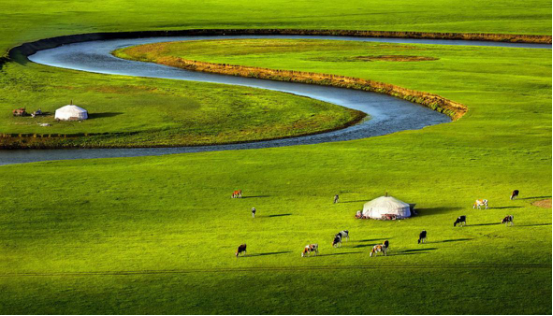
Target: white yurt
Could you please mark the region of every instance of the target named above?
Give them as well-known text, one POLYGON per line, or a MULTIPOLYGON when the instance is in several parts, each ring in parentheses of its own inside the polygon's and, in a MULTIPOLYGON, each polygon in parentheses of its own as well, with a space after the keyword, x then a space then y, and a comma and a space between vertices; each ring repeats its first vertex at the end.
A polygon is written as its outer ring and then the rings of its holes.
POLYGON ((406 203, 395 198, 390 196, 381 196, 364 204, 362 213, 364 217, 375 219, 381 219, 387 217, 384 215, 392 215, 399 219, 408 217, 412 216, 410 204, 406 203))
POLYGON ((58 120, 84 120, 88 119, 88 114, 87 110, 72 104, 72 101, 70 105, 63 106, 55 111, 55 119, 58 120))

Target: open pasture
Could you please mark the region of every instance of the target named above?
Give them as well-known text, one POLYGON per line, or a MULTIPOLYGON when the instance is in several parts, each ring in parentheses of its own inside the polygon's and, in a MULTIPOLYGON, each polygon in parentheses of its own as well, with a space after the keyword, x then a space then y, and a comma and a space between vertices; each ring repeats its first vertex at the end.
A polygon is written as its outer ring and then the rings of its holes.
MULTIPOLYGON (((372 79, 438 94, 469 106, 469 112, 460 120, 419 130, 353 141, 303 146, 148 157, 47 162, 0 167, 0 312, 7 314, 103 314, 208 314, 316 314, 551 314, 552 211, 532 204, 551 197, 551 50, 353 43, 320 41, 201 41, 171 48, 171 55, 203 61, 338 74, 372 79), (419 215, 402 221, 355 220, 354 215, 366 201, 386 193, 416 205, 419 215), (369 257, 372 245, 390 240, 389 256, 369 257), (347 228, 351 238, 338 249, 331 246, 333 235, 347 228), (303 258, 299 254, 308 243, 319 243, 320 256, 303 258), (489 199, 489 210, 473 210, 474 200, 489 199), (248 244, 248 255, 236 259, 235 250, 242 243, 248 244), (452 226, 459 215, 467 215, 466 227, 452 226), (507 215, 514 215, 514 226, 507 227, 499 222, 507 215), (427 244, 417 245, 418 233, 428 231, 427 244), (243 199, 230 199, 233 190, 243 189, 243 199), (519 199, 508 199, 513 189, 521 190, 519 199), (408 62, 396 56, 424 56, 408 62), (251 207, 258 209, 255 220, 250 216, 251 207), (333 204, 333 195, 340 194, 340 203, 333 204)), ((153 7, 137 2, 106 1, 93 4, 70 1, 4 1, 0 22, 0 49, 5 50, 19 43, 57 35, 89 32, 204 27, 282 27, 481 32, 550 34, 551 8, 548 1, 443 2, 403 1, 369 5, 365 2, 302 2, 193 2, 162 1, 153 7)), ((232 107, 232 102, 257 103, 261 96, 249 94, 255 90, 164 80, 105 76, 8 61, 0 70, 2 110, 39 100, 54 103, 54 98, 107 102, 117 91, 120 106, 130 109, 139 104, 149 112, 161 97, 171 109, 184 111, 179 102, 209 104, 204 97, 232 107)), ((307 113, 328 105, 286 95, 263 92, 265 103, 286 101, 288 111, 302 104, 307 113)), ((107 130, 149 128, 138 118, 96 127, 107 130)), ((178 127, 157 117, 169 132, 178 127)), ((9 127, 0 122, 0 132, 9 127)), ((101 112, 121 112, 107 108, 101 112)))
POLYGON ((0 134, 13 137, 0 137, 0 146, 20 148, 97 147, 143 147, 218 144, 297 136, 339 128, 364 117, 363 113, 313 99, 264 90, 233 86, 188 82, 174 82, 163 80, 100 75, 59 69, 54 71, 49 67, 29 63, 26 67, 15 64, 5 65, 0 82, 5 93, 0 106, 0 134), (71 101, 89 111, 91 119, 81 122, 56 122, 53 115, 56 109, 71 101), (43 117, 13 117, 11 111, 17 107, 26 107, 29 112, 40 108, 49 115, 43 117), (46 123, 52 126, 42 127, 40 123, 46 123), (54 81, 54 85, 43 84, 54 81))

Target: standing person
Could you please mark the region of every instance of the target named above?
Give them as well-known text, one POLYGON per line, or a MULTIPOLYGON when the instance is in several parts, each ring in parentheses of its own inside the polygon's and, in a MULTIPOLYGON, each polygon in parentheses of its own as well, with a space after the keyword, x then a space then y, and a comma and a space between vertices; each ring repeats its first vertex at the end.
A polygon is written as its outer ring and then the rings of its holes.
POLYGON ((334 204, 338 203, 339 197, 339 196, 337 193, 334 197, 334 204))
POLYGON ((253 206, 251 211, 252 213, 252 218, 255 218, 256 210, 255 206, 254 208, 253 206))

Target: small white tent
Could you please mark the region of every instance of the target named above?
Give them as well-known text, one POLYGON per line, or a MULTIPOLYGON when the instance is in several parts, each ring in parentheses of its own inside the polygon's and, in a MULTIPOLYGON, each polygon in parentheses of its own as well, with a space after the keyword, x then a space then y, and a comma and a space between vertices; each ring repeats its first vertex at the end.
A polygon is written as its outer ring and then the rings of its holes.
POLYGON ((409 217, 411 216, 411 209, 410 205, 395 198, 390 196, 382 196, 364 204, 363 211, 363 216, 370 218, 377 219, 381 219, 385 215, 395 215, 397 219, 409 217))
POLYGON ((88 114, 87 110, 84 109, 75 105, 69 104, 71 105, 67 105, 60 108, 55 111, 55 119, 58 120, 84 120, 88 119, 88 114))

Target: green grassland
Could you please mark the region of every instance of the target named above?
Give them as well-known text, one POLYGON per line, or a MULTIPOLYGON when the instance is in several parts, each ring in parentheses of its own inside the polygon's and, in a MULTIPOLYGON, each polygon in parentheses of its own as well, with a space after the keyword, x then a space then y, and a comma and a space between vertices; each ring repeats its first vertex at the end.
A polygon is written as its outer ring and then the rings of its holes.
POLYGON ((154 6, 147 0, 127 1, 120 0, 100 1, 50 0, 22 1, 1 0, 0 5, 0 51, 4 51, 16 44, 54 36, 105 31, 109 32, 143 30, 161 30, 195 28, 291 28, 314 29, 352 29, 365 30, 494 33, 539 34, 551 34, 551 1, 545 0, 518 1, 514 0, 486 1, 438 0, 355 1, 339 2, 330 0, 310 1, 268 0, 255 2, 242 0, 237 1, 211 0, 206 1, 188 0, 159 0, 154 6))
POLYGON ((4 94, 0 106, 0 133, 13 135, 24 134, 38 137, 0 138, 0 145, 14 147, 131 147, 215 144, 287 137, 313 133, 339 128, 363 117, 363 113, 308 98, 264 90, 213 84, 98 75, 66 70, 53 70, 49 67, 32 64, 23 67, 9 63, 5 68, 0 80, 4 94), (56 122, 53 116, 55 109, 69 103, 70 99, 90 112, 90 119, 82 122, 56 122), (50 115, 38 118, 12 116, 11 109, 25 106, 29 112, 39 108, 50 115), (39 123, 48 123, 52 126, 42 127, 39 123), (63 135, 79 135, 67 138, 63 135))
MULTIPOLYGON (((377 80, 441 95, 469 106, 469 112, 456 122, 367 139, 317 145, 148 157, 47 162, 0 167, 0 314, 68 313, 187 314, 195 313, 294 314, 316 313, 335 314, 447 313, 460 314, 551 314, 552 246, 551 209, 534 207, 533 201, 551 198, 551 50, 350 43, 319 41, 227 41, 176 44, 169 53, 185 58, 264 67, 340 74, 377 80), (386 193, 418 206, 420 215, 403 221, 357 221, 352 216, 368 200, 386 193), (416 62, 380 61, 366 57, 383 55, 426 56, 438 59, 416 62), (389 257, 369 257, 370 248, 386 239, 392 244, 389 257), (352 239, 341 248, 331 248, 333 234, 349 228, 352 239), (320 243, 319 257, 300 258, 300 252, 307 243, 320 243), (476 198, 489 198, 491 210, 473 210, 471 206, 476 198), (248 257, 234 258, 234 252, 239 244, 248 243, 248 257), (468 215, 468 227, 454 228, 452 223, 458 215, 468 215), (428 244, 418 245, 415 240, 422 229, 428 230, 428 244), (499 223, 507 213, 515 216, 514 228, 499 223), (246 198, 230 199, 230 193, 241 188, 246 198), (521 199, 509 201, 511 190, 520 189, 521 199), (331 204, 334 193, 342 196, 340 204, 331 204), (252 220, 249 209, 255 206, 259 214, 252 220)), ((0 49, 5 50, 22 42, 51 36, 90 32, 156 29, 274 27, 441 31, 551 34, 551 2, 416 1, 385 2, 197 1, 161 1, 152 6, 145 2, 3 1, 0 22, 0 49)), ((0 108, 43 101, 53 105, 71 99, 89 107, 117 100, 118 109, 100 108, 98 112, 130 112, 138 106, 163 121, 158 100, 163 99, 170 109, 185 111, 179 104, 200 103, 208 112, 211 99, 232 109, 232 101, 269 104, 288 98, 288 109, 301 105, 310 112, 329 106, 296 97, 216 85, 98 75, 25 64, 7 63, 0 72, 0 108)), ((100 130, 149 129, 126 115, 104 117, 125 120, 121 125, 89 121, 100 130)), ((170 131, 182 123, 156 122, 170 131)))
POLYGON ((551 210, 531 206, 532 202, 551 197, 551 68, 550 51, 543 50, 275 40, 227 40, 177 44, 170 53, 191 59, 366 77, 439 94, 468 105, 470 112, 457 122, 356 141, 272 149, 219 152, 171 156, 55 162, 3 167, 1 224, 3 292, 0 302, 4 312, 109 313, 466 313, 551 313, 551 210), (420 215, 403 221, 363 221, 352 218, 363 202, 387 192, 418 207, 420 215), (358 56, 405 55, 434 57, 438 60, 417 62, 359 61, 358 56), (392 243, 390 257, 369 258, 371 246, 386 239, 392 243), (339 249, 331 248, 332 235, 343 229, 350 229, 352 240, 339 249), (301 258, 299 253, 306 243, 320 243, 321 257, 301 258), (489 198, 491 210, 473 210, 471 206, 475 198, 489 198), (249 257, 234 258, 236 246, 247 242, 249 257), (468 215, 468 227, 453 228, 453 220, 460 215, 468 215), (415 241, 422 228, 429 232, 428 244, 418 245, 415 241), (507 214, 515 215, 515 227, 506 227, 499 222, 507 214), (508 196, 515 187, 523 192, 522 200, 509 201, 508 196), (243 189, 246 199, 229 199, 232 189, 243 189), (339 193, 343 202, 333 206, 332 195, 339 193), (255 205, 259 215, 252 220, 249 211, 255 205))
MULTIPOLYGON (((359 118, 359 114, 334 108, 303 100, 282 96, 297 108, 303 108, 316 117, 282 112, 281 106, 273 107, 280 95, 262 92, 265 97, 248 96, 241 99, 260 107, 247 111, 231 101, 246 94, 258 94, 253 90, 233 88, 234 96, 228 95, 219 88, 189 84, 175 85, 149 80, 107 78, 90 74, 72 73, 57 69, 11 63, 7 65, 1 65, 0 134, 37 134, 38 138, 3 138, 3 147, 66 147, 163 146, 234 142, 284 137, 313 133, 340 127, 359 118), (59 124, 46 128, 38 126, 38 120, 14 120, 9 113, 16 107, 40 108, 50 112, 72 99, 77 103, 99 113, 92 122, 59 124), (218 112, 253 118, 236 124, 232 121, 223 122, 211 113, 214 108, 210 102, 218 98, 230 100, 224 110, 218 112), (271 106, 272 127, 252 125, 267 106, 271 106), (126 94, 116 92, 125 86, 131 86, 126 94), (162 92, 157 86, 169 86, 171 91, 162 92), (221 125, 221 129, 212 128, 214 120, 221 125), (189 110, 198 105, 198 111, 189 110), (206 90, 214 91, 211 95, 206 90)), ((470 32, 534 34, 550 34, 551 2, 542 0, 522 3, 515 1, 476 2, 469 4, 457 0, 376 2, 352 1, 347 3, 271 0, 255 3, 248 1, 186 1, 162 0, 151 6, 148 1, 96 1, 40 0, 36 1, 0 1, 0 55, 6 56, 9 49, 22 43, 55 36, 84 33, 148 30, 168 30, 192 28, 288 28, 380 30, 389 31, 470 32)), ((219 111, 225 102, 217 102, 219 111)))

